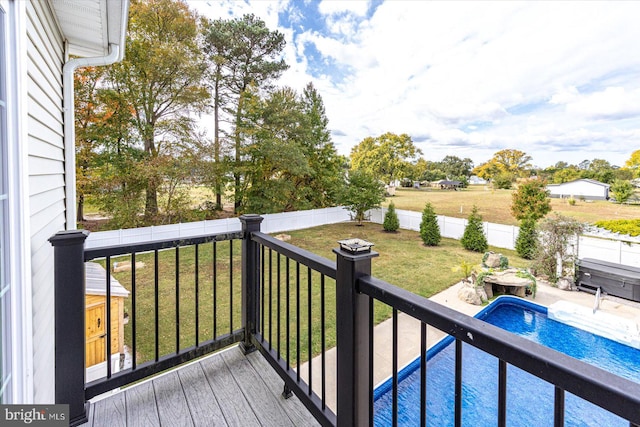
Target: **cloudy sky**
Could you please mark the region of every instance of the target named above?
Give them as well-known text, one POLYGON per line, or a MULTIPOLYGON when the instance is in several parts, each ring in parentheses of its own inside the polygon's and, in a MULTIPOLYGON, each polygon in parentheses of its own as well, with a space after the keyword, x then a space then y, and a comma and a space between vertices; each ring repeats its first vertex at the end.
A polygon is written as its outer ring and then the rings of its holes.
POLYGON ((287 41, 285 60, 291 66, 278 83, 300 90, 311 80, 323 97, 335 145, 341 154, 349 154, 352 147, 366 137, 389 132, 409 134, 427 160, 438 161, 447 155, 471 158, 476 165, 489 160, 496 151, 507 148, 523 150, 533 157, 533 164, 544 168, 561 160, 575 165, 584 160, 603 159, 621 166, 640 145, 640 2, 462 2, 437 2, 390 0, 324 1, 296 0, 287 1, 195 0, 188 3, 208 18, 234 18, 252 12, 264 20, 269 28, 283 32, 287 41))

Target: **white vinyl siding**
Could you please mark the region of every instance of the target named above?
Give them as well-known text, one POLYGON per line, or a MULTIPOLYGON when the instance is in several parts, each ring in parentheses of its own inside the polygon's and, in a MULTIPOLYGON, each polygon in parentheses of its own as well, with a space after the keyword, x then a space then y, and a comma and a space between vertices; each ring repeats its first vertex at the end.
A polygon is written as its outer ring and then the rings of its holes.
POLYGON ((11 345, 10 322, 11 317, 10 308, 11 289, 8 254, 8 197, 7 155, 6 154, 8 141, 7 132, 7 95, 6 86, 7 64, 7 56, 5 47, 7 35, 7 15, 0 4, 0 403, 9 403, 8 393, 11 389, 11 345))
POLYGON ((47 239, 57 232, 65 228, 65 212, 62 69, 64 61, 63 40, 48 2, 34 1, 28 3, 26 24, 28 40, 27 57, 27 88, 29 199, 29 222, 31 234, 31 254, 33 327, 34 403, 51 403, 54 398, 54 286, 53 251, 47 239))

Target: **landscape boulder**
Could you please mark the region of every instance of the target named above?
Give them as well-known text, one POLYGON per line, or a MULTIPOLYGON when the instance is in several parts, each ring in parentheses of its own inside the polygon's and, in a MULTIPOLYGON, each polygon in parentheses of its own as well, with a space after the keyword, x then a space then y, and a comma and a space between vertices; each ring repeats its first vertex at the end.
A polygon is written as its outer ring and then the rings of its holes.
MULTIPOLYGON (((119 272, 130 271, 132 270, 132 266, 131 261, 121 261, 119 262, 114 262, 113 265, 113 269, 112 267, 113 272, 119 272)), ((138 270, 144 268, 145 264, 139 261, 135 263, 136 270, 138 270)))
POLYGON ((512 268, 499 272, 495 272, 489 275, 483 277, 484 284, 495 286, 498 292, 510 293, 517 296, 524 297, 526 292, 526 288, 535 284, 530 278, 523 277, 519 277, 517 269, 512 268))
POLYGON ((562 277, 558 279, 557 285, 558 289, 570 291, 573 290, 573 283, 572 279, 566 277, 562 277))
POLYGON ((501 254, 498 254, 493 252, 489 252, 488 255, 484 261, 484 265, 489 268, 500 268, 500 266, 501 254))
POLYGON ((458 297, 463 301, 470 304, 477 305, 481 305, 482 301, 480 297, 476 291, 475 288, 467 286, 462 286, 458 292, 458 297))
POLYGON ((470 304, 477 305, 481 305, 484 301, 488 301, 487 295, 483 287, 479 287, 475 285, 475 281, 463 280, 460 288, 458 291, 458 297, 463 301, 470 304))

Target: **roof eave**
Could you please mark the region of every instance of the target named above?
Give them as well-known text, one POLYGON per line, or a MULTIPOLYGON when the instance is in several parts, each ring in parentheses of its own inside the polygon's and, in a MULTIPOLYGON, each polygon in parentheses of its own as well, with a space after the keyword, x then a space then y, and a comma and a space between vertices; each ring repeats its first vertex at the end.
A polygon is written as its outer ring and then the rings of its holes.
POLYGON ((119 45, 123 53, 127 27, 129 0, 58 0, 51 3, 67 45, 69 54, 78 57, 94 57, 105 56, 109 54, 109 44, 119 45))

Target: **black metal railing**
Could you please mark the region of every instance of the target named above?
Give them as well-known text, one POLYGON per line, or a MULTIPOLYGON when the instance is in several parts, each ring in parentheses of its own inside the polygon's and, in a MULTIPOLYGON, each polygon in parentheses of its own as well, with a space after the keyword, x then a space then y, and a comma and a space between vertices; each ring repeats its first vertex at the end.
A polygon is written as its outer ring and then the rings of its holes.
MULTIPOLYGON (((393 346, 394 360, 397 360, 397 311, 405 313, 421 322, 420 401, 421 426, 427 425, 426 398, 426 324, 432 326, 446 333, 455 339, 455 380, 454 425, 462 426, 462 360, 463 344, 472 346, 498 358, 498 402, 497 426, 506 426, 507 402, 506 395, 508 366, 517 367, 553 385, 555 389, 554 400, 554 426, 564 426, 565 392, 569 392, 629 421, 632 427, 640 422, 640 384, 626 379, 516 335, 477 319, 467 316, 449 308, 370 276, 359 279, 358 288, 362 294, 393 307, 393 346)), ((394 365, 392 385, 392 410, 393 426, 398 422, 398 369, 394 365)))
POLYGON ((62 232, 51 238, 56 258, 56 403, 69 403, 72 423, 81 422, 86 412, 85 401, 101 392, 131 382, 233 343, 239 343, 246 353, 258 349, 284 381, 284 395, 295 393, 318 421, 325 426, 368 426, 374 423, 374 301, 391 306, 392 336, 392 425, 398 424, 398 335, 398 314, 404 313, 420 321, 420 417, 423 427, 428 421, 426 376, 427 324, 452 336, 456 343, 454 425, 462 425, 462 345, 470 345, 498 358, 498 410, 496 424, 506 426, 508 365, 517 367, 555 385, 555 426, 564 424, 564 393, 569 392, 628 420, 631 426, 640 423, 640 385, 534 343, 394 286, 371 276, 371 261, 378 254, 369 250, 335 249, 336 263, 260 232, 261 217, 254 215, 241 216, 242 232, 118 247, 83 250, 87 232, 62 232), (155 342, 151 359, 91 384, 84 385, 84 261, 102 258, 108 270, 112 258, 127 253, 133 266, 129 284, 132 292, 130 299, 131 346, 134 356, 138 350, 136 338, 142 325, 137 318, 142 303, 142 289, 151 287, 154 313, 151 321, 155 342), (174 265, 174 277, 169 291, 173 292, 176 304, 168 350, 164 351, 158 293, 163 292, 163 278, 171 275, 170 262, 174 265), (203 281, 211 286, 209 310, 213 312, 212 336, 201 340, 203 281), (188 287, 194 287, 193 314, 193 326, 187 326, 179 310, 188 287), (146 258, 154 265, 153 283, 144 283, 135 268, 136 261, 146 258), (335 346, 336 382, 328 385, 327 352, 335 346), (185 342, 180 339, 187 327, 195 329, 194 342, 185 342), (195 260, 192 267, 182 267, 187 252, 191 250, 195 260), (336 391, 335 405, 328 405, 328 388, 336 391), (228 322, 222 328, 218 314, 227 312, 228 322), (206 264, 212 274, 203 279, 202 267, 206 264), (222 297, 221 288, 230 289, 225 302, 222 297), (239 256, 242 266, 237 271, 233 266, 239 256), (222 255, 219 248, 223 244, 229 245, 222 255), (241 249, 232 243, 242 238, 241 249))
MULTIPOLYGON (((103 258, 107 272, 112 269, 114 257, 126 256, 130 258, 131 271, 129 276, 131 293, 129 297, 130 307, 129 311, 131 368, 112 374, 111 363, 107 363, 106 377, 87 384, 85 394, 87 399, 124 385, 131 383, 232 344, 244 340, 244 329, 236 314, 235 324, 233 298, 235 293, 239 296, 241 292, 238 280, 234 280, 234 271, 240 274, 239 252, 234 253, 234 241, 243 239, 243 232, 236 232, 194 237, 176 240, 167 240, 124 246, 116 246, 84 250, 84 262, 103 258), (209 290, 217 296, 212 299, 212 327, 208 339, 201 340, 202 333, 200 322, 201 303, 200 298, 202 270, 199 266, 203 261, 207 263, 210 271, 209 290), (228 259, 224 261, 224 273, 229 309, 227 313, 219 313, 217 305, 221 261, 218 257, 219 246, 225 242, 228 259), (135 265, 143 257, 153 262, 153 274, 146 274, 148 292, 144 296, 139 282, 141 274, 135 265), (140 352, 139 342, 143 336, 147 339, 152 335, 154 344, 152 355, 147 354, 139 364, 140 352), (144 299, 153 301, 153 311, 141 313, 138 304, 144 299), (164 264, 173 264, 173 281, 170 275, 162 275, 164 264), (145 321, 146 326, 152 326, 152 331, 139 332, 138 323, 145 321), (163 318, 172 322, 171 326, 161 332, 160 328, 163 318), (163 311, 160 299, 163 291, 168 297, 163 311), (217 324, 224 317, 227 328, 221 331, 217 324), (189 267, 181 260, 181 253, 189 258, 189 267), (185 341, 183 337, 192 334, 193 338, 185 341), (205 245, 209 254, 203 253, 205 245)), ((111 312, 111 274, 106 274, 106 325, 112 325, 111 312)), ((112 327, 106 326, 106 353, 108 359, 112 353, 112 327)))
POLYGON ((331 325, 335 325, 335 289, 336 263, 262 233, 256 232, 250 237, 260 254, 260 279, 257 292, 260 296, 260 321, 254 337, 254 343, 273 367, 285 381, 283 395, 288 396, 293 391, 322 425, 336 425, 336 416, 328 405, 327 396, 326 354, 329 346, 335 347, 335 328, 327 328, 327 315, 332 317, 331 325), (314 376, 313 359, 317 354, 320 358, 320 373, 314 376), (314 386, 314 377, 318 377, 319 385, 314 386))
POLYGON ((241 245, 245 232, 241 231, 169 240, 84 249, 84 241, 89 234, 84 231, 60 232, 50 239, 55 249, 56 315, 56 401, 70 404, 72 424, 83 422, 86 410, 85 402, 95 396, 142 379, 201 356, 246 340, 243 315, 241 311, 242 287, 241 245), (104 288, 105 297, 104 324, 104 376, 85 384, 85 290, 84 262, 98 261, 106 270, 104 288), (130 290, 126 303, 127 321, 125 339, 130 355, 130 366, 113 373, 111 362, 113 336, 112 304, 112 269, 116 262, 130 262, 130 271, 118 273, 118 280, 130 290), (145 264, 144 268, 138 268, 141 262, 145 264))

